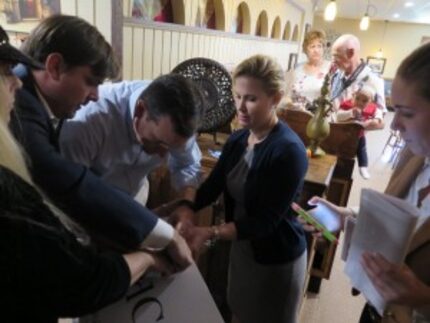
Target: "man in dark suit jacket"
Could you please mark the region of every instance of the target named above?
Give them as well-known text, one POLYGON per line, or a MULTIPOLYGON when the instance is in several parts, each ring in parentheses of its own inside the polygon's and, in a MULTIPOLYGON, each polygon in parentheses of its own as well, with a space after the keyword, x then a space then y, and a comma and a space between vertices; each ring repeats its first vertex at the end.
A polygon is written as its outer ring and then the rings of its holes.
POLYGON ((62 119, 72 117, 80 105, 98 99, 98 86, 105 78, 115 78, 119 70, 113 55, 112 49, 97 29, 80 18, 69 16, 53 16, 44 20, 30 35, 23 46, 22 50, 45 66, 44 70, 31 70, 23 66, 18 66, 14 71, 23 83, 23 88, 17 92, 15 115, 11 125, 16 136, 23 146, 30 160, 30 167, 34 181, 48 196, 55 204, 82 226, 94 237, 105 243, 128 250, 140 247, 158 250, 165 249, 172 262, 181 270, 191 264, 191 254, 183 238, 166 222, 160 219, 152 212, 135 201, 127 194, 111 186, 93 174, 87 167, 64 159, 60 154, 58 142, 58 134, 61 128, 62 119))

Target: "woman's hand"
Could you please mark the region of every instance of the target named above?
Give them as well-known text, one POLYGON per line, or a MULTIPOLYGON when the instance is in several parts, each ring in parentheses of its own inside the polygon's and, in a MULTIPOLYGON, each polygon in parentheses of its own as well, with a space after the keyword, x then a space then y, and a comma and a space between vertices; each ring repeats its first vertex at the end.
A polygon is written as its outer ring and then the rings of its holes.
POLYGON ((190 228, 187 232, 187 241, 193 255, 193 259, 194 257, 195 261, 206 248, 206 244, 212 237, 213 239, 213 230, 209 227, 198 227, 197 226, 190 228))
POLYGON ((419 307, 425 305, 430 305, 430 287, 419 280, 407 265, 396 265, 388 261, 381 254, 365 252, 362 257, 362 264, 363 268, 375 287, 387 303, 394 303, 414 307, 419 307))
MULTIPOLYGON (((318 196, 313 196, 308 202, 309 205, 314 206, 322 206, 326 208, 338 217, 340 222, 340 229, 343 229, 346 217, 354 215, 351 209, 343 207, 340 207, 318 196)), ((312 214, 314 210, 309 210, 310 214, 312 214)))

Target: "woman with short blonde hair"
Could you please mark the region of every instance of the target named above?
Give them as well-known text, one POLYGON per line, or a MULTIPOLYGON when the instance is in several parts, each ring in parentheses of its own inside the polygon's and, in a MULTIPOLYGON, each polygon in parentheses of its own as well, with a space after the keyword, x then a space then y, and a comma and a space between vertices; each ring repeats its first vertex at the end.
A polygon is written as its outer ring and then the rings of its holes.
POLYGON ((204 241, 228 240, 232 242, 229 271, 228 301, 233 313, 241 323, 263 322, 296 323, 298 307, 302 296, 306 265, 306 243, 302 228, 290 210, 290 203, 295 200, 301 189, 307 168, 307 161, 305 149, 301 140, 286 124, 278 120, 275 109, 283 95, 284 83, 283 71, 280 66, 273 58, 262 55, 254 55, 238 65, 233 74, 233 89, 238 121, 242 129, 235 132, 230 136, 216 165, 210 175, 197 191, 193 210, 197 211, 209 205, 223 193, 225 204, 226 224, 210 227, 195 227, 189 230, 189 241, 191 249, 197 253, 202 250, 204 241))
POLYGON ((298 109, 305 109, 312 110, 311 103, 320 95, 320 91, 324 80, 325 75, 329 72, 331 66, 330 62, 325 60, 323 56, 326 45, 326 37, 324 31, 320 30, 310 30, 305 36, 302 48, 307 57, 307 61, 298 65, 294 70, 290 71, 287 75, 287 95, 292 102, 294 107, 298 109))

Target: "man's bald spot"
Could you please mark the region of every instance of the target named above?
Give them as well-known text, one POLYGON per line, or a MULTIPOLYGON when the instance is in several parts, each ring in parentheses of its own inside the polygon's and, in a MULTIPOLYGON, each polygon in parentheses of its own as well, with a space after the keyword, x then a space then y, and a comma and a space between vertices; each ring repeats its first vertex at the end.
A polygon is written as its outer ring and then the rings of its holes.
POLYGON ((344 50, 353 49, 356 54, 360 51, 360 43, 359 39, 355 36, 351 34, 344 34, 337 38, 332 47, 335 48, 344 50))

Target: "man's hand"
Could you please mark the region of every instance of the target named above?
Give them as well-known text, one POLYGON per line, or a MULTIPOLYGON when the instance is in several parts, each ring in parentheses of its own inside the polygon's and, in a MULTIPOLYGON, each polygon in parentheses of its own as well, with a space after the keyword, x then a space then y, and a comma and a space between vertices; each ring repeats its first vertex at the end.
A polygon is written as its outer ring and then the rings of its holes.
POLYGON ((384 123, 382 120, 378 119, 369 119, 359 123, 364 127, 365 130, 379 130, 384 128, 384 123))
POLYGON ((169 222, 184 236, 186 236, 189 229, 195 226, 195 214, 193 210, 186 206, 180 206, 171 213, 169 217, 169 222))
POLYGON ((206 243, 208 241, 212 238, 213 233, 210 227, 199 227, 195 226, 197 227, 192 227, 187 233, 187 241, 189 245, 193 255, 193 258, 196 260, 205 249, 206 243))
POLYGON ((430 305, 430 287, 419 280, 407 265, 396 265, 386 260, 382 255, 373 253, 365 252, 362 257, 362 261, 361 261, 363 268, 375 287, 387 303, 394 303, 414 307, 418 307, 426 305, 430 305))
POLYGON ((166 249, 167 254, 170 259, 175 267, 176 271, 181 271, 187 268, 192 262, 192 258, 191 251, 183 237, 175 230, 175 232, 172 240, 169 244, 166 249))

